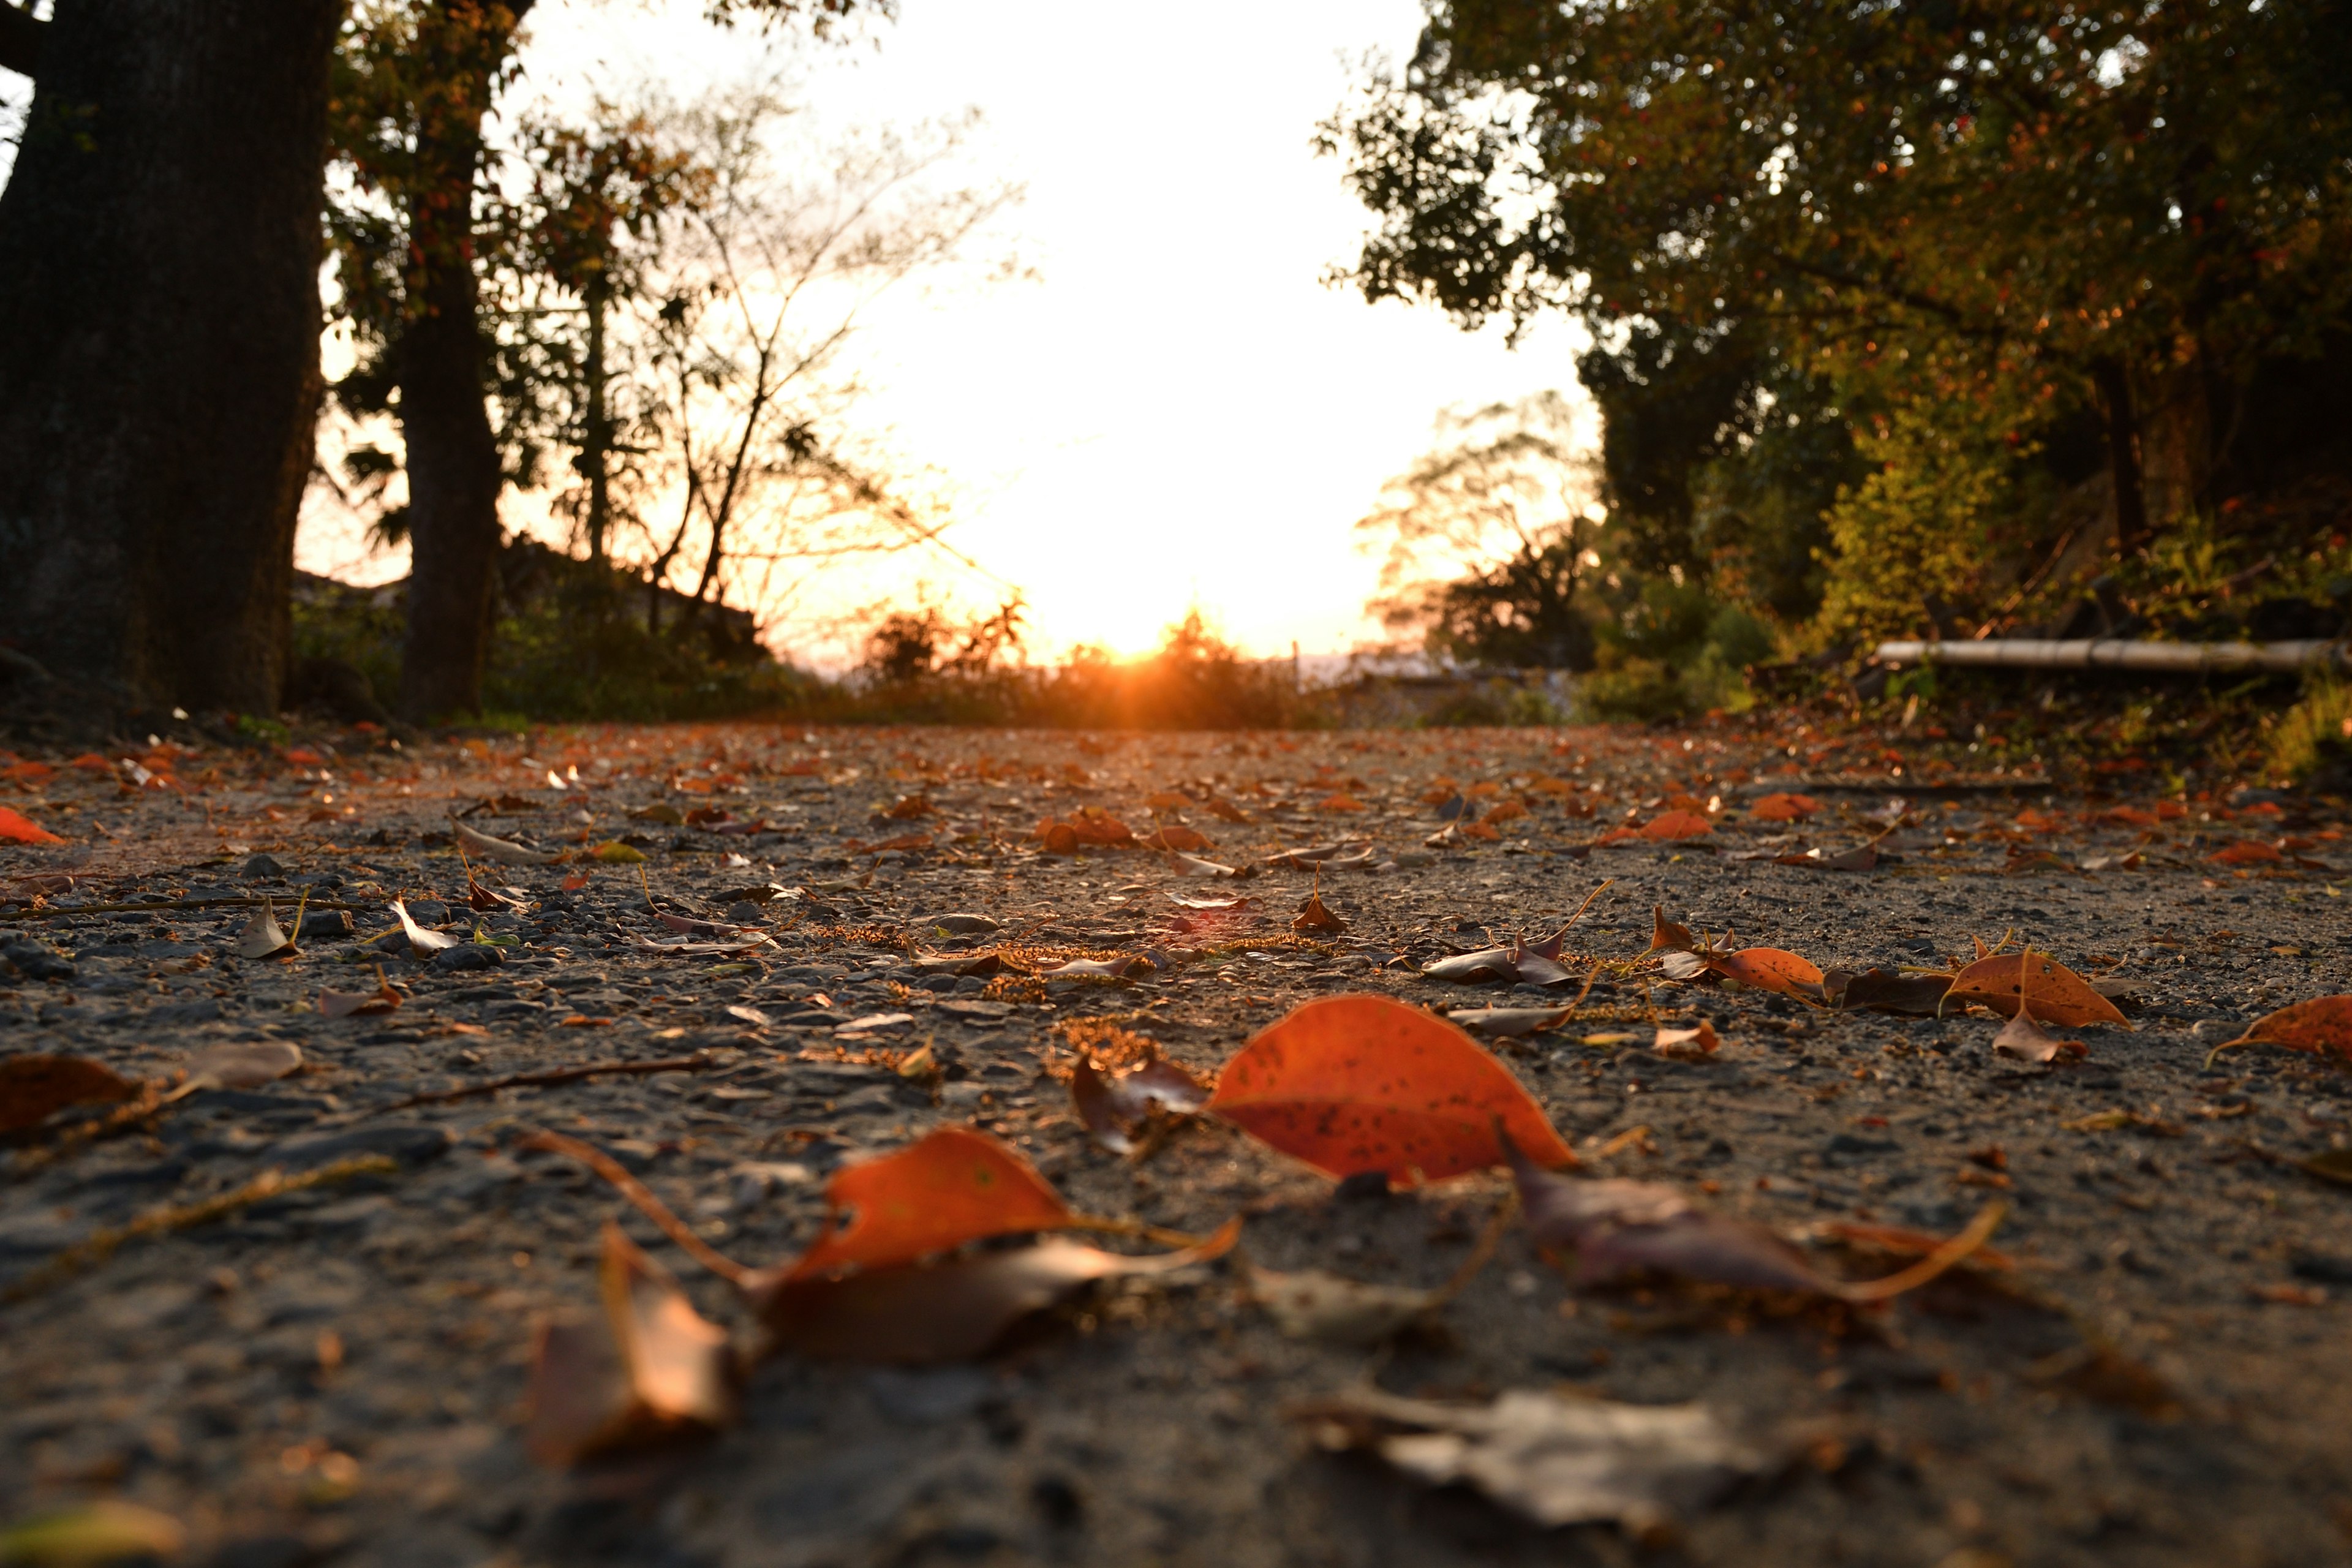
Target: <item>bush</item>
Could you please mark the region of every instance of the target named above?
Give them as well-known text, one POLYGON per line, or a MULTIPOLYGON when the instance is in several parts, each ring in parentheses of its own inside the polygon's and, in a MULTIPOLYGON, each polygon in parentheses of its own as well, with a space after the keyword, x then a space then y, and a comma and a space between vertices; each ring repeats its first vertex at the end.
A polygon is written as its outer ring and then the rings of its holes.
POLYGON ((2352 794, 2352 689, 2330 671, 2309 677, 2301 700, 2281 719, 2271 737, 2267 759, 2273 777, 2330 794, 2352 794))

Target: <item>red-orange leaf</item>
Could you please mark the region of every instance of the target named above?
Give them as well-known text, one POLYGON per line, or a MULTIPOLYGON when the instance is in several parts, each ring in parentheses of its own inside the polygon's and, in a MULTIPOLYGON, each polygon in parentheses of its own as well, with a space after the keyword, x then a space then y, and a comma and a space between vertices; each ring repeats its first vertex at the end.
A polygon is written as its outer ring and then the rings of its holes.
POLYGON ((1189 851, 1213 848, 1213 843, 1198 831, 1181 824, 1167 824, 1160 826, 1139 841, 1147 848, 1181 851, 1189 851))
POLYGON ((124 1102, 138 1098, 139 1087, 100 1063, 84 1058, 26 1054, 0 1060, 0 1133, 14 1133, 35 1127, 57 1111, 76 1104, 124 1102))
POLYGON ((2352 1060, 2352 995, 2337 994, 2304 1002, 2268 1015, 2252 1024, 2234 1044, 2260 1043, 2352 1060))
POLYGON ((1710 967, 1725 978, 1750 987, 1785 994, 1818 997, 1823 972, 1801 956, 1787 951, 1769 948, 1750 948, 1710 958, 1710 967), (1800 985, 1812 988, 1809 993, 1797 990, 1800 985))
POLYGON ((1643 838, 1663 841, 1682 841, 1710 835, 1713 829, 1706 817, 1688 811, 1669 810, 1654 818, 1640 830, 1643 838))
POLYGON ((58 844, 66 841, 35 824, 12 809, 0 806, 0 842, 25 844, 58 844))
POLYGON ((1812 797, 1800 794, 1774 793, 1759 798, 1750 808, 1749 815, 1753 820, 1773 822, 1801 820, 1816 814, 1821 810, 1820 803, 1812 797))
POLYGON ((1339 1178, 1380 1170, 1393 1179, 1437 1179, 1504 1163, 1494 1125, 1498 1118, 1519 1147, 1546 1167, 1574 1164, 1574 1156, 1509 1070, 1452 1023, 1381 995, 1346 995, 1308 1002, 1254 1037, 1224 1070, 1208 1110, 1277 1149, 1339 1178))
POLYGON ((2006 1017, 2016 1015, 2021 992, 2034 1020, 2070 1028, 2106 1023, 2128 1027, 2121 1012, 2077 973, 2040 954, 2000 953, 1973 962, 1956 975, 1947 994, 1947 1008, 1979 1004, 2006 1017))
POLYGON ((1062 1200, 1028 1163, 992 1138, 965 1129, 943 1128, 896 1154, 847 1166, 835 1174, 826 1188, 828 1226, 791 1269, 787 1278, 802 1279, 852 1264, 869 1268, 907 1262, 985 1237, 1066 1226, 1073 1215, 1062 1200))
POLYGON ((2285 858, 2276 847, 2259 840, 2244 840, 2230 845, 2208 857, 2209 862, 2227 866, 2283 863, 2285 858))

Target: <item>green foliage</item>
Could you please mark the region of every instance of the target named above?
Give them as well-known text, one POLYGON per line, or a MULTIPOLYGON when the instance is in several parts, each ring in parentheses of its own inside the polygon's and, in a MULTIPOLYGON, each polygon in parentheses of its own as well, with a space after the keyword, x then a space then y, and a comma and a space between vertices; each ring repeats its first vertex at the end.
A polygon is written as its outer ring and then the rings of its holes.
POLYGON ((2307 679, 2300 700, 2280 720, 2270 734, 2267 762, 2272 775, 2281 783, 2306 785, 2331 794, 2352 794, 2352 688, 2332 671, 2315 674, 2307 679))
POLYGON ((1832 647, 1920 630, 1930 596, 1956 606, 1978 605, 1998 530, 2017 496, 2012 450, 1986 421, 1967 419, 1969 405, 1914 403, 1902 405, 1856 445, 1877 469, 1841 496, 1830 513, 1829 574, 1817 632, 1832 647))

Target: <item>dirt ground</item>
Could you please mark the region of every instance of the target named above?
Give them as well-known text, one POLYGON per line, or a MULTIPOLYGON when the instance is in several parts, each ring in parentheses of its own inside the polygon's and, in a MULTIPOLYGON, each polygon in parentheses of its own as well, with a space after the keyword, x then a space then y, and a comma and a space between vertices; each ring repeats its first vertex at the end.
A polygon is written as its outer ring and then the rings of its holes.
POLYGON ((185 1562, 261 1568, 525 1564, 1456 1564, 2315 1565, 2352 1561, 2351 1194, 2295 1163, 2347 1142, 2352 1079, 2305 1055, 2210 1048, 2276 1006, 2347 989, 2346 850, 2331 816, 2294 797, 2164 802, 2145 773, 2090 795, 2021 771, 1948 775, 1874 735, 1831 743, 1772 727, 1091 738, 949 731, 593 730, 404 747, 347 732, 275 757, 161 743, 132 759, 20 758, 0 799, 68 842, 0 849, 0 941, 54 948, 0 967, 0 1055, 68 1054, 164 1083, 205 1047, 274 1039, 299 1046, 303 1069, 263 1087, 197 1090, 89 1137, 51 1127, 18 1140, 0 1197, 0 1525, 99 1497, 133 1500, 183 1521, 185 1562), (599 1229, 614 1215, 748 1344, 745 1310, 594 1177, 518 1141, 546 1127, 609 1151, 719 1248, 752 1264, 788 1258, 816 1232, 827 1175, 945 1124, 978 1125, 1016 1147, 1077 1207, 1198 1234, 1243 1215, 1251 1262, 1426 1287, 1459 1266, 1509 1184, 1500 1172, 1360 1195, 1212 1120, 1182 1126, 1139 1161, 1098 1148, 1071 1111, 1071 1025, 1108 1018, 1205 1076, 1301 1001, 1363 991, 1439 1008, 1566 1001, 1561 993, 1435 982, 1420 966, 1515 933, 1546 936, 1611 878, 1568 938, 1568 965, 1619 959, 1559 1028, 1493 1046, 1595 1173, 1654 1179, 1801 1239, 1824 1270, 1862 1279, 1903 1262, 1827 1227, 1874 1224, 1948 1235, 1993 1200, 2011 1208, 1992 1244, 2015 1268, 1965 1268, 1880 1310, 1851 1310, 1664 1283, 1580 1289, 1515 1227, 1433 1329, 1373 1350, 1285 1337, 1246 1292, 1239 1257, 1078 1297, 965 1365, 878 1367, 773 1356, 751 1365, 730 1430, 565 1470, 533 1463, 520 1439, 534 1322, 593 1310, 599 1229), (1467 1486, 1425 1487, 1365 1453, 1327 1451, 1297 1406, 1362 1384, 1440 1401, 1549 1388, 1646 1405, 1696 1401, 1778 1458, 1757 1475, 1640 1542, 1608 1523, 1542 1531, 1467 1486), (1993 1054, 1997 1019, 1819 1012, 1781 996, 1694 989, 1641 971, 1655 904, 1692 927, 1852 968, 1934 965, 2011 932, 2126 996, 2133 1027, 2074 1031, 2089 1054, 2039 1067, 1993 1054), (1083 809, 1197 828, 1245 879, 1192 878, 1142 848, 1044 854, 1030 831, 1083 809), (486 868, 515 903, 468 920, 447 814, 489 799, 470 827, 555 850, 625 842, 645 861, 486 868), (1135 978, 959 975, 922 957, 999 950, 1030 958, 1151 954, 1135 978), (289 911, 306 893, 321 931, 292 960, 236 955, 254 893, 289 911), (478 969, 418 963, 385 910, 402 894, 421 921, 505 943, 478 969), (660 952, 670 913, 772 927, 751 953, 660 952), (366 1154, 390 1166, 204 1212, 205 1201, 366 1154), (664 1060, 684 1064, 414 1103, 515 1073, 664 1060), (1649 1049, 1651 1016, 1714 1023, 1725 1044, 1704 1061, 1649 1049), (320 992, 373 990, 376 963, 407 997, 390 1014, 322 1017, 320 992), (1593 841, 1678 807, 1713 817, 1704 839, 1593 841), (1374 852, 1346 870, 1265 867, 1273 853, 1363 838, 1374 852), (1289 922, 1318 878, 1345 931, 1302 942, 1289 922), (1784 865, 1773 855, 1875 843, 1868 872, 1784 865), (1811 822, 1759 823, 1745 808, 1790 788, 1822 803, 1811 822), (1463 798, 1528 808, 1434 847, 1463 798), (626 815, 657 804, 730 816, 704 827, 626 815), (1239 911, 1187 911, 1170 897, 1247 896, 1239 911), (948 913, 984 915, 1003 929, 940 935, 948 913), (88 1244, 146 1216, 164 1222, 107 1250, 88 1244))

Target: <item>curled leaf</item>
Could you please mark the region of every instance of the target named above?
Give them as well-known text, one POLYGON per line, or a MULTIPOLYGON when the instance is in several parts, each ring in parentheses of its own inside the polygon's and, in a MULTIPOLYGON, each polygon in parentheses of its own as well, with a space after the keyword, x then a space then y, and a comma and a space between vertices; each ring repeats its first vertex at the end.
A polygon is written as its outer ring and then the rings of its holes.
POLYGON ((1156 1049, 1146 1061, 1126 1071, 1115 1073, 1101 1068, 1089 1059, 1079 1060, 1071 1078, 1073 1109, 1097 1142, 1115 1153, 1127 1154, 1138 1148, 1136 1134, 1157 1116, 1190 1116, 1207 1103, 1211 1091, 1178 1064, 1158 1055, 1156 1049))
POLYGON ((1519 1007, 1462 1008, 1447 1015, 1451 1022, 1479 1033, 1507 1037, 1524 1036, 1553 1028, 1567 1020, 1574 1011, 1573 1006, 1545 1008, 1519 1007))
POLYGON ((639 849, 618 840, 611 840, 596 846, 587 852, 591 858, 600 862, 611 864, 643 864, 647 858, 639 849))
POLYGON ((543 1463, 568 1464, 613 1449, 656 1441, 686 1430, 715 1430, 731 1422, 734 1407, 727 1333, 698 1314, 677 1282, 608 1220, 604 1230, 600 1281, 604 1311, 598 1321, 543 1322, 536 1335, 530 1388, 529 1447, 543 1463))
POLYGON ((2038 1064, 2047 1064, 2063 1054, 2082 1057, 2088 1056, 2087 1048, 2081 1041, 2062 1041, 2042 1030, 2033 1020, 2029 1012, 2021 1011, 2004 1025, 1992 1041, 1995 1053, 2038 1064))
POLYGON ((2352 1061, 2352 995, 2338 994, 2314 999, 2275 1011, 2251 1024, 2231 1046, 2260 1043, 2352 1061))
POLYGON ((1274 1147, 1338 1178, 1380 1170, 1392 1180, 1435 1180, 1502 1163, 1497 1121, 1517 1142, 1555 1165, 1575 1161, 1539 1108, 1507 1068, 1454 1024, 1384 996, 1362 994, 1310 1001, 1252 1038, 1223 1071, 1207 1109, 1274 1147))
POLYGON ((1463 1482, 1546 1529, 1582 1522, 1613 1521, 1639 1539, 1664 1534, 1675 1520, 1711 1503, 1746 1478, 1774 1467, 1777 1457, 1737 1436, 1704 1405, 1639 1405, 1535 1390, 1507 1390, 1488 1405, 1463 1405, 1405 1398, 1367 1387, 1293 1407, 1292 1418, 1311 1422, 1326 1447, 1369 1447, 1395 1468, 1433 1486, 1463 1482))
POLYGON ((299 1047, 282 1039, 219 1044, 198 1052, 188 1064, 188 1077, 182 1088, 251 1089, 281 1079, 296 1071, 303 1062, 299 1047))
POLYGON ((1319 898, 1319 893, 1311 893, 1291 922, 1293 930, 1303 932, 1329 933, 1346 930, 1346 922, 1328 908, 1319 898))
POLYGON ((751 1300, 775 1342, 804 1354, 870 1362, 921 1363, 966 1359, 982 1353, 1017 1321, 1100 1279, 1160 1275, 1221 1257, 1240 1237, 1240 1222, 1234 1219, 1204 1243, 1178 1251, 1140 1257, 1116 1254, 1054 1237, 1032 1245, 933 1264, 872 1268, 842 1278, 778 1277, 755 1284, 751 1300))
POLYGON ((266 894, 262 908, 253 915, 238 935, 236 950, 240 956, 249 960, 262 960, 283 954, 291 954, 298 950, 274 918, 274 911, 266 894))
POLYGON ((119 1103, 138 1098, 140 1087, 96 1061, 82 1058, 49 1055, 26 1055, 0 1058, 0 1135, 22 1132, 39 1125, 51 1115, 70 1106, 87 1103, 119 1103))
POLYGON ((1205 836, 1188 826, 1179 824, 1164 824, 1139 840, 1143 847, 1171 851, 1190 851, 1212 848, 1213 845, 1205 836))
POLYGON ((1693 934, 1686 926, 1667 920, 1663 914, 1663 905, 1654 906, 1654 935, 1648 952, 1694 952, 1698 945, 1693 934))
POLYGON ((404 997, 385 981, 380 966, 377 971, 378 989, 372 993, 346 993, 322 988, 316 1005, 318 1012, 323 1016, 331 1019, 354 1016, 369 1016, 391 1012, 401 1006, 404 997))
POLYGON ((558 854, 535 850, 515 842, 484 834, 453 818, 450 823, 453 835, 460 844, 485 858, 514 865, 547 865, 555 863, 562 858, 558 854))
POLYGON ((1199 878, 1216 878, 1232 877, 1238 874, 1236 868, 1198 857, 1179 852, 1171 852, 1166 857, 1169 868, 1182 876, 1199 878))
POLYGON ((409 914, 403 900, 395 900, 389 906, 399 921, 413 955, 421 960, 429 960, 435 953, 458 946, 461 940, 446 933, 429 931, 418 925, 409 914))
POLYGON ((1703 1019, 1696 1026, 1686 1028, 1660 1028, 1656 1030, 1654 1048, 1662 1055, 1681 1059, 1704 1059, 1717 1050, 1721 1045, 1711 1021, 1703 1019))
POLYGON ((1516 978, 1517 960, 1513 950, 1497 947, 1447 957, 1423 965, 1421 973, 1433 979, 1461 983, 1516 978))
POLYGON ((1252 1267, 1248 1271, 1250 1296, 1264 1308, 1278 1330, 1289 1338, 1358 1345, 1377 1345, 1426 1318, 1445 1300, 1447 1292, 1359 1282, 1319 1270, 1281 1272, 1252 1267))

